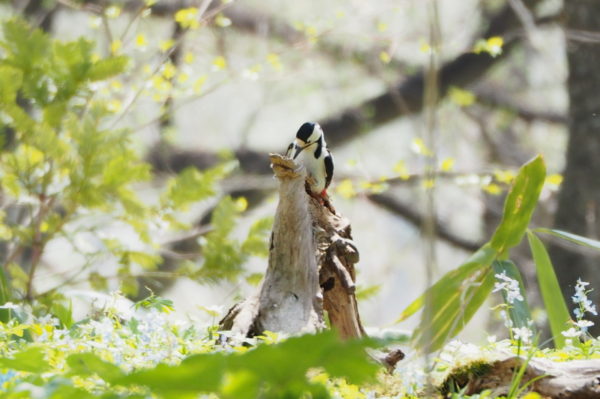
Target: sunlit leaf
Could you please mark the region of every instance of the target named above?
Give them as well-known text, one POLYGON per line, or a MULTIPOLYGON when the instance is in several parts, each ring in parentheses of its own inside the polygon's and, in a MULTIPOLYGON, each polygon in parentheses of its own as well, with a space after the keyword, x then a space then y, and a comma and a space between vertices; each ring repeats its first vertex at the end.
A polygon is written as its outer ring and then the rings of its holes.
POLYGON ((509 192, 505 201, 502 219, 489 244, 501 254, 505 254, 508 249, 520 243, 525 233, 533 212, 535 209, 545 178, 545 165, 542 157, 538 156, 531 161, 522 166, 509 192))
POLYGON ((92 353, 82 353, 78 354, 73 354, 68 357, 66 361, 70 369, 70 375, 87 376, 96 375, 107 381, 111 381, 123 377, 125 374, 118 366, 103 360, 98 356, 92 353))
POLYGON ((45 358, 45 352, 41 347, 31 346, 24 350, 15 354, 12 358, 5 358, 7 357, 0 358, 0 367, 29 372, 34 373, 42 373, 51 369, 50 365, 45 358))

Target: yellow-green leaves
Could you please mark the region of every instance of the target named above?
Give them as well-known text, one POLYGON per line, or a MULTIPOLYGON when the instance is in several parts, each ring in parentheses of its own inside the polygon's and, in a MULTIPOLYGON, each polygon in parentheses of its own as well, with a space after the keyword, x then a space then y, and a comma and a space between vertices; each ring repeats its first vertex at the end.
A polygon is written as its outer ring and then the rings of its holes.
POLYGON ((545 178, 545 165, 542 157, 540 155, 526 164, 521 168, 505 201, 502 220, 495 232, 491 240, 490 244, 501 256, 505 254, 507 250, 521 242, 537 203, 545 178))
POLYGON ((223 177, 233 169, 238 164, 234 163, 228 163, 200 172, 194 167, 189 167, 185 169, 177 176, 170 179, 167 184, 167 188, 161 199, 164 204, 180 210, 186 210, 190 203, 200 201, 214 195, 214 187, 216 180, 223 177))
POLYGON ((21 86, 23 77, 22 71, 16 68, 6 65, 0 65, 0 100, 2 104, 9 104, 14 103, 18 90, 21 86))
POLYGON ((124 72, 129 62, 129 58, 125 56, 116 56, 102 59, 91 65, 91 66, 87 73, 87 78, 91 81, 105 80, 109 78, 117 75, 124 72))

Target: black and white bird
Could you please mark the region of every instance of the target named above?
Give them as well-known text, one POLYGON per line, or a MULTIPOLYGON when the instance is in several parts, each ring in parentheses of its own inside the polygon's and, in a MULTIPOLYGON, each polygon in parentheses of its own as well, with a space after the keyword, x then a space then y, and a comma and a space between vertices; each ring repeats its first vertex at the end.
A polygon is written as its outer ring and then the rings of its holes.
POLYGON ((289 146, 286 153, 287 156, 293 159, 299 159, 305 167, 309 176, 311 177, 309 187, 312 194, 327 200, 328 196, 326 191, 332 180, 334 169, 333 158, 326 144, 323 131, 321 127, 318 123, 310 122, 305 122, 299 129, 294 140, 289 146))

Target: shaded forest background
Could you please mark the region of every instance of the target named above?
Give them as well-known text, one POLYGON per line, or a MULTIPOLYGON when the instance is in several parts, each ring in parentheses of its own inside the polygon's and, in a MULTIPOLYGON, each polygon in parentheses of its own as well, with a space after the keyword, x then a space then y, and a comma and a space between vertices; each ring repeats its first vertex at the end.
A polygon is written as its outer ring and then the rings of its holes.
MULTIPOLYGON (((497 224, 510 173, 537 153, 542 153, 555 176, 544 191, 534 224, 551 226, 592 238, 600 239, 600 135, 600 47, 600 7, 595 0, 559 1, 439 1, 439 22, 431 23, 426 1, 331 3, 315 16, 314 7, 274 2, 161 1, 157 2, 49 1, 7 1, 1 6, 4 16, 22 14, 30 23, 65 41, 83 35, 97 40, 99 54, 126 54, 133 58, 128 72, 109 86, 105 95, 115 110, 108 126, 128 129, 137 149, 152 166, 152 179, 136 189, 150 199, 166 178, 191 166, 207 171, 226 159, 239 161, 239 167, 221 182, 217 197, 245 198, 241 226, 272 213, 274 187, 266 153, 283 151, 299 125, 306 120, 319 120, 336 160, 336 176, 332 192, 336 206, 352 220, 361 254, 358 279, 372 298, 363 304, 368 323, 387 324, 424 288, 425 260, 419 229, 432 220, 438 244, 437 275, 454 266, 483 243, 497 224), (437 97, 433 138, 427 138, 426 98, 431 51, 437 53, 437 97), (434 215, 424 205, 424 189, 429 179, 426 166, 438 165, 434 215), (439 29, 440 43, 430 43, 431 29, 439 29), (390 308, 369 320, 370 310, 390 308), (180 11, 194 8, 198 13, 189 18, 180 11)), ((68 245, 50 242, 37 256, 35 246, 24 247, 16 259, 7 259, 11 252, 8 243, 0 254, 4 266, 13 261, 30 271, 39 256, 42 268, 32 290, 41 293, 60 285, 61 289, 120 288, 137 300, 151 292, 197 304, 234 302, 264 268, 264 259, 249 257, 241 272, 215 277, 185 272, 207 259, 202 237, 213 228, 216 201, 205 201, 184 215, 193 228, 161 237, 152 273, 131 272, 128 279, 110 279, 115 262, 99 263, 73 278, 77 262, 68 245), (214 286, 221 276, 231 281, 214 286)), ((565 297, 569 299, 578 278, 591 282, 593 303, 600 303, 600 275, 597 271, 598 255, 556 241, 550 252, 565 297)), ((522 257, 513 258, 525 277, 534 306, 536 288, 527 248, 522 257)), ((8 206, 4 196, 6 219, 19 223, 20 205, 8 206)), ((18 145, 9 127, 3 130, 5 151, 18 145)), ((112 225, 94 233, 117 234, 112 225)), ((26 113, 32 105, 21 103, 26 113)))

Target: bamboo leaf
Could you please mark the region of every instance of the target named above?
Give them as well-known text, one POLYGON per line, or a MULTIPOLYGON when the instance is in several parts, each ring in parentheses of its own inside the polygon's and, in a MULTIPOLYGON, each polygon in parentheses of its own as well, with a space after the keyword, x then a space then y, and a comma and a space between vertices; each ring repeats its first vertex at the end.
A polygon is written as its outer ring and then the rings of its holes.
POLYGON ((542 228, 538 228, 533 231, 543 233, 550 234, 563 239, 570 241, 579 245, 584 246, 598 250, 600 250, 600 241, 595 240, 575 234, 559 230, 553 229, 542 228))
POLYGON ((561 333, 567 329, 569 321, 571 320, 567 306, 561 293, 560 287, 554 271, 553 265, 543 244, 536 235, 529 231, 527 235, 530 247, 536 267, 539 285, 543 300, 547 313, 555 345, 558 349, 564 347, 565 343, 565 338, 561 333))
POLYGON ((494 273, 489 265, 482 265, 464 280, 454 282, 453 286, 449 287, 450 291, 443 292, 435 291, 430 299, 431 309, 426 304, 419 327, 415 332, 413 339, 422 350, 429 353, 442 348, 445 343, 461 331, 488 297, 492 290, 494 283, 494 273))
POLYGON ((502 219, 491 240, 491 247, 495 249, 501 254, 505 253, 508 249, 520 243, 525 233, 532 214, 537 204, 539 196, 545 180, 545 164, 541 156, 537 156, 536 158, 522 166, 505 201, 502 219))
POLYGON ((410 317, 423 307, 425 298, 429 295, 445 297, 443 295, 448 295, 457 294, 451 290, 470 276, 476 271, 485 266, 491 264, 497 253, 487 245, 477 251, 463 264, 447 273, 423 294, 415 300, 407 307, 404 310, 396 321, 398 323, 410 317))

